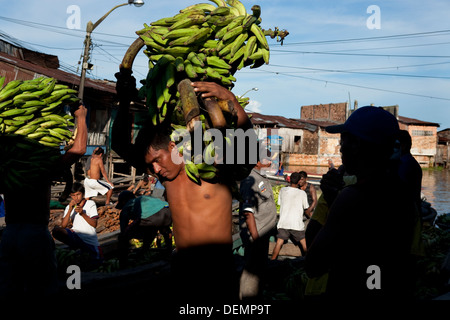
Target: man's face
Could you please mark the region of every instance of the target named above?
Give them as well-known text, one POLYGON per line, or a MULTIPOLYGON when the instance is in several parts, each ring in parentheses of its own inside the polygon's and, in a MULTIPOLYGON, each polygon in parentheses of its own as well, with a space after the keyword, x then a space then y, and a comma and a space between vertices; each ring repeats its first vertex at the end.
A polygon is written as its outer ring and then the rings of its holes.
POLYGON ((78 204, 83 200, 83 196, 84 196, 82 192, 78 191, 79 192, 71 193, 70 195, 72 199, 73 200, 78 204))
POLYGON ((163 179, 167 180, 172 180, 176 178, 184 166, 183 162, 179 160, 178 164, 174 163, 172 156, 173 157, 179 157, 178 151, 174 142, 170 142, 167 149, 162 149, 156 150, 151 146, 145 156, 145 162, 149 168, 151 172, 153 172, 163 179))
POLYGON ((306 179, 305 177, 301 177, 298 183, 298 185, 302 187, 303 186, 306 184, 306 179))
POLYGON ((342 133, 341 136, 340 147, 340 151, 342 155, 342 162, 346 169, 347 173, 352 175, 356 173, 358 166, 358 161, 359 157, 358 156, 359 142, 357 138, 347 133, 342 133))

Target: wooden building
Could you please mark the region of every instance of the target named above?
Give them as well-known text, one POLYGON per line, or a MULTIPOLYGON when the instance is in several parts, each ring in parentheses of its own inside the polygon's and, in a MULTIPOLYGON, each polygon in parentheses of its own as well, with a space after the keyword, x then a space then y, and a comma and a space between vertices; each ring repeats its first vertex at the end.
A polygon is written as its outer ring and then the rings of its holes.
POLYGON ((436 159, 436 165, 441 166, 445 167, 443 168, 448 168, 450 164, 450 128, 448 128, 437 132, 438 140, 436 159))

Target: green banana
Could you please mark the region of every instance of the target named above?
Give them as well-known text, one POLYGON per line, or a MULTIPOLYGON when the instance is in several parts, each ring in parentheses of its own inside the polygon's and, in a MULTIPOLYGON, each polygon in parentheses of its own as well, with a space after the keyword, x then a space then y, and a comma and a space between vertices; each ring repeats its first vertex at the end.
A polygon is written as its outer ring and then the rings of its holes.
POLYGON ((162 39, 174 39, 182 37, 186 37, 194 35, 199 29, 199 27, 197 26, 192 26, 188 28, 181 28, 170 31, 169 31, 162 36, 162 39))
POLYGON ((9 117, 21 115, 25 113, 27 111, 24 109, 8 109, 10 110, 3 111, 0 115, 0 117, 9 117))
POLYGON ((270 53, 269 50, 265 49, 266 48, 261 48, 262 50, 263 58, 265 63, 268 64, 269 64, 270 53))
POLYGON ((238 26, 232 29, 225 33, 221 40, 224 42, 235 39, 238 36, 244 32, 244 27, 241 25, 238 26))
POLYGON ((240 15, 242 15, 246 16, 247 14, 245 7, 239 0, 226 0, 226 1, 228 5, 233 7, 237 9, 240 15))
POLYGON ((47 136, 48 133, 43 131, 38 131, 40 132, 34 132, 27 135, 27 137, 28 137, 32 139, 39 139, 45 136, 47 136))
POLYGON ((169 31, 176 30, 174 29, 186 28, 190 26, 200 24, 206 21, 206 17, 202 15, 192 15, 192 16, 179 20, 170 26, 169 27, 169 31))
POLYGON ((174 62, 175 68, 177 72, 183 72, 184 70, 184 59, 180 56, 176 58, 174 62))
POLYGON ((205 12, 211 12, 217 7, 213 5, 206 3, 199 3, 187 7, 179 11, 182 12, 183 12, 195 10, 201 10, 205 12))
POLYGON ((201 162, 203 163, 196 164, 196 166, 200 174, 203 170, 203 172, 217 172, 217 168, 212 164, 207 164, 209 163, 201 162))
POLYGON ((187 58, 192 64, 197 66, 204 67, 205 65, 204 63, 198 56, 195 52, 190 52, 187 57, 187 58))
POLYGON ((209 56, 205 59, 207 59, 207 65, 224 69, 231 69, 231 66, 223 60, 218 57, 214 56, 209 56))
POLYGON ((169 42, 169 46, 183 46, 188 39, 189 41, 190 37, 188 36, 184 36, 186 37, 180 37, 173 40, 169 42))
POLYGON ((15 126, 19 127, 23 125, 25 122, 25 121, 9 119, 5 119, 3 120, 5 124, 11 126, 15 126))
POLYGON ((185 166, 185 171, 189 178, 198 184, 200 184, 200 176, 198 170, 196 166, 193 162, 189 161, 186 161, 185 166))
POLYGON ((244 57, 244 61, 246 61, 251 54, 253 54, 257 46, 256 45, 257 39, 255 35, 249 37, 245 46, 244 57))
POLYGON ((170 62, 166 67, 165 73, 164 73, 163 77, 163 81, 168 89, 169 88, 175 83, 175 74, 176 70, 175 63, 170 62))
POLYGON ((215 178, 216 177, 216 173, 211 171, 206 171, 208 172, 200 172, 199 175, 201 179, 206 180, 211 180, 215 178))
POLYGON ((9 98, 14 96, 15 95, 19 92, 20 92, 20 88, 17 86, 11 89, 5 90, 9 84, 9 82, 3 89, 1 93, 0 94, 0 102, 2 102, 9 99, 9 98))
POLYGON ((37 125, 29 125, 24 127, 23 127, 14 132, 16 133, 14 134, 27 135, 35 131, 39 126, 37 125))
POLYGON ((66 137, 58 132, 53 130, 54 129, 49 128, 49 134, 61 140, 62 141, 66 139, 66 137))
POLYGON ((198 77, 197 73, 195 72, 194 67, 190 61, 191 60, 186 59, 184 62, 184 69, 186 73, 189 78, 194 79, 198 77))
POLYGON ((255 24, 252 24, 250 28, 250 30, 257 38, 257 39, 259 42, 265 49, 270 50, 268 45, 267 40, 263 32, 259 26, 255 24))
POLYGON ((22 81, 23 80, 14 80, 9 82, 2 88, 2 90, 0 92, 0 99, 3 95, 3 94, 12 89, 14 89, 20 85, 21 85, 22 81))
POLYGON ((248 37, 248 33, 244 32, 246 33, 241 33, 235 40, 231 49, 231 56, 233 57, 237 51, 241 48, 245 41, 248 37))
POLYGON ((49 129, 48 128, 61 124, 60 123, 59 121, 52 120, 48 120, 50 121, 46 121, 38 125, 41 126, 43 128, 49 129))
POLYGON ((230 13, 230 8, 225 6, 221 6, 216 8, 212 11, 211 10, 210 16, 218 15, 221 16, 229 15, 230 13))
POLYGON ((212 30, 208 27, 200 29, 196 32, 196 33, 189 37, 188 38, 183 44, 183 45, 187 46, 193 43, 205 40, 208 37, 212 30))
POLYGON ((190 47, 174 46, 176 47, 171 47, 165 48, 164 47, 163 52, 174 56, 182 56, 192 51, 192 48, 190 47))
POLYGON ((31 115, 17 116, 12 119, 16 120, 21 121, 28 121, 34 118, 35 115, 33 114, 29 114, 31 115))
POLYGON ((234 63, 236 61, 240 58, 243 57, 246 47, 247 46, 241 46, 237 52, 235 52, 235 53, 229 61, 230 64, 234 63))
POLYGON ((1 103, 0 104, 0 111, 1 111, 6 108, 12 105, 14 101, 12 99, 10 100, 5 101, 1 103))
POLYGON ((226 0, 208 0, 214 3, 219 7, 223 6, 224 7, 228 6, 227 5, 225 1, 226 0))

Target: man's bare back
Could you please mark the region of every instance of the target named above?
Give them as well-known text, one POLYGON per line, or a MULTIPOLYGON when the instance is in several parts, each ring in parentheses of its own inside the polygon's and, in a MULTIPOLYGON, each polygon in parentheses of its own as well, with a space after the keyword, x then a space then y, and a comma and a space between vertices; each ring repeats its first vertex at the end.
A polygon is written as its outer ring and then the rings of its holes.
POLYGON ((100 155, 92 155, 91 160, 90 167, 88 171, 87 172, 88 177, 92 179, 100 179, 102 175, 102 168, 104 171, 104 166, 103 161, 100 155))

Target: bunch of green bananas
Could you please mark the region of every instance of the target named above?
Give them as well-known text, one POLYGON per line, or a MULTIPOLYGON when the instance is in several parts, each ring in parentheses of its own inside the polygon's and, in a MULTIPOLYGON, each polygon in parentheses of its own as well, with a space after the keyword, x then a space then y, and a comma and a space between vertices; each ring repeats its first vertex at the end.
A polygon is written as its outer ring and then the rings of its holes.
MULTIPOLYGON (((235 72, 246 66, 257 67, 269 62, 270 53, 265 31, 259 27, 261 8, 256 5, 252 7, 253 14, 248 14, 243 4, 238 0, 209 0, 214 3, 199 3, 186 7, 173 17, 163 18, 146 25, 143 29, 136 32, 147 47, 144 52, 149 58, 149 71, 146 79, 141 81, 144 85, 140 91, 140 97, 145 100, 154 125, 161 123, 167 119, 178 124, 181 117, 172 114, 180 112, 179 95, 176 84, 183 79, 188 78, 194 81, 215 81, 230 89, 236 80, 234 76, 235 72)), ((268 30, 267 35, 273 36, 275 32, 268 30)))
MULTIPOLYGON (((224 101, 197 99, 192 92, 185 92, 190 85, 184 86, 185 90, 179 89, 185 79, 192 81, 214 81, 229 89, 232 88, 236 79, 234 75, 236 71, 248 66, 256 68, 269 63, 269 47, 266 36, 281 38, 281 42, 289 32, 276 29, 264 31, 260 28, 261 18, 261 8, 257 4, 252 7, 252 14, 248 14, 244 5, 238 0, 209 0, 213 3, 199 3, 186 7, 173 17, 163 18, 153 22, 136 32, 146 47, 145 53, 149 59, 149 71, 145 80, 140 80, 143 85, 139 91, 139 97, 146 100, 150 118, 154 126, 171 124, 173 128, 193 130, 190 124, 192 119, 201 121, 203 130, 211 128, 231 128, 235 126, 236 112, 224 101), (186 100, 187 94, 195 97, 186 100)), ((194 159, 194 155, 185 164, 186 174, 199 185, 203 179, 212 181, 217 178, 218 169, 211 160, 215 155, 217 148, 212 140, 203 143, 203 159, 194 159)), ((248 98, 236 97, 243 108, 249 103, 248 98)), ((228 136, 223 138, 229 145, 231 141, 228 136)), ((126 57, 125 61, 132 61, 131 57, 126 57)), ((130 55, 136 51, 130 49, 130 55)), ((186 145, 180 148, 191 148, 186 145)), ((173 141, 177 138, 172 136, 173 141)))
POLYGON ((3 76, 0 80, 0 174, 0 191, 4 189, 11 190, 24 187, 32 182, 48 175, 54 168, 55 161, 60 157, 60 143, 70 141, 73 132, 68 128, 75 125, 71 121, 73 117, 63 113, 63 106, 80 100, 73 94, 77 92, 64 85, 56 84, 56 80, 52 78, 39 78, 31 80, 12 80, 3 87, 5 79, 3 76))

